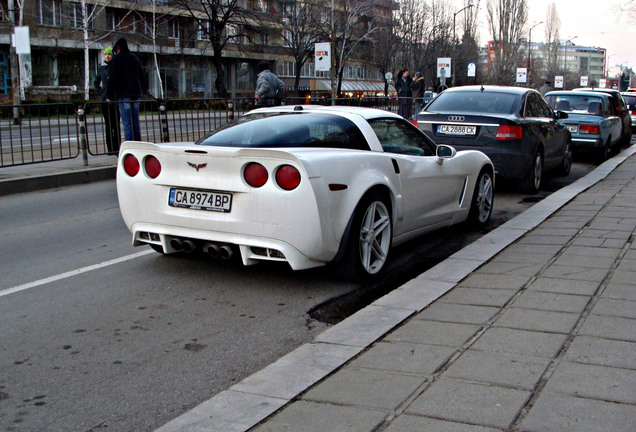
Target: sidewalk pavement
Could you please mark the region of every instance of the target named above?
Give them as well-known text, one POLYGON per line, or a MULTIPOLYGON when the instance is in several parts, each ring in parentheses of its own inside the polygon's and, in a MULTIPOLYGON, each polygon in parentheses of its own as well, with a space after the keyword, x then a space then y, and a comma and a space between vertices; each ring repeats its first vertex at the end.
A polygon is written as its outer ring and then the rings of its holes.
MULTIPOLYGON (((636 246, 633 242, 636 223, 636 145, 612 158, 580 180, 556 192, 421 275, 363 309, 267 367, 161 427, 158 431, 254 432, 285 431, 489 432, 506 431, 543 432, 636 431, 636 246)), ((19 178, 0 169, 0 191, 19 178)), ((86 170, 64 167, 65 173, 86 170)), ((115 159, 104 164, 113 168, 115 159)), ((83 181, 86 174, 76 174, 83 181)))

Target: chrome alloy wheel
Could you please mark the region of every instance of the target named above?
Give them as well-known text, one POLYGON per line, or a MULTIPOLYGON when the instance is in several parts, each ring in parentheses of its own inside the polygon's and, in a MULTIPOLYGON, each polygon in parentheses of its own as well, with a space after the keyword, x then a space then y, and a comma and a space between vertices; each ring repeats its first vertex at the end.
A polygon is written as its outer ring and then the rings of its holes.
POLYGON ((367 208, 362 220, 359 237, 359 251, 361 264, 366 273, 371 274, 376 274, 381 270, 385 263, 391 243, 391 237, 392 231, 390 215, 388 209, 382 201, 372 201, 367 208))
POLYGON ((477 186, 477 193, 474 205, 475 207, 477 219, 480 224, 485 224, 489 219, 492 211, 494 194, 492 178, 489 172, 484 172, 480 177, 477 186))

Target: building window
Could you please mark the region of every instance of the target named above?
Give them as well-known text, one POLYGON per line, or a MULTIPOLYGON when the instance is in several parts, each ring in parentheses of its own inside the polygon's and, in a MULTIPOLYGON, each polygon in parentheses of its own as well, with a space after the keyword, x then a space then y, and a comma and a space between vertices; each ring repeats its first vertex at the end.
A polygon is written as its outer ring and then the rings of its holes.
POLYGON ((39 23, 42 25, 54 26, 61 27, 62 25, 61 10, 62 12, 62 4, 61 0, 39 0, 39 23))
POLYGON ((210 21, 202 21, 204 22, 199 22, 197 26, 197 40, 204 41, 209 41, 210 39, 211 24, 210 21))
POLYGON ((123 19, 123 14, 120 10, 111 8, 107 8, 106 13, 106 26, 108 30, 115 31, 121 31, 121 26, 123 19))
MULTIPOLYGON (((73 28, 80 29, 84 28, 82 9, 81 3, 70 3, 69 6, 70 10, 69 11, 70 26, 73 28)), ((96 5, 86 4, 86 14, 89 19, 88 23, 87 28, 92 29, 94 28, 92 16, 91 16, 95 6, 96 5)))

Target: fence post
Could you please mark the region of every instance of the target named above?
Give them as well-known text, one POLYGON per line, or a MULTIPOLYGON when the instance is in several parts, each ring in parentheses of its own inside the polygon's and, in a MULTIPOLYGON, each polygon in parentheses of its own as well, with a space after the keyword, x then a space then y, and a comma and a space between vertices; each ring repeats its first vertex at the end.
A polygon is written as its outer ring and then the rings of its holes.
POLYGON ((170 142, 169 136, 169 132, 167 118, 167 113, 165 103, 161 102, 159 105, 160 117, 161 124, 162 126, 163 138, 163 142, 170 142))
POLYGON ((79 118, 80 148, 82 152, 82 156, 84 165, 86 166, 88 165, 87 142, 87 137, 85 121, 85 111, 84 107, 79 107, 77 113, 79 118))

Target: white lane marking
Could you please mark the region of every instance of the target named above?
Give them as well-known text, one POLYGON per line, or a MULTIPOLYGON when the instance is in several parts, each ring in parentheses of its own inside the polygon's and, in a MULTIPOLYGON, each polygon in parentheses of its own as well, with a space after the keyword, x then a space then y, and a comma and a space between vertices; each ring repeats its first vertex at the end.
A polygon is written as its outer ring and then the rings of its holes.
POLYGON ((38 286, 57 281, 91 271, 138 258, 146 255, 155 253, 157 253, 151 250, 145 251, 125 256, 100 263, 77 269, 42 279, 10 288, 0 291, 0 297, 14 293, 30 289, 38 286))

